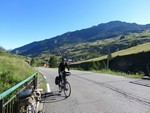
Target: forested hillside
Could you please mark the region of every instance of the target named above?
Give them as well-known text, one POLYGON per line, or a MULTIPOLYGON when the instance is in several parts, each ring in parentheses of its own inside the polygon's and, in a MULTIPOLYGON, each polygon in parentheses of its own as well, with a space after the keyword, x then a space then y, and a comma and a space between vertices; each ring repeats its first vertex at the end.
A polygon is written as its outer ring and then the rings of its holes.
POLYGON ((84 60, 94 58, 100 56, 106 55, 109 47, 111 52, 113 52, 124 49, 129 48, 133 46, 147 42, 150 42, 150 24, 144 25, 139 25, 135 23, 129 23, 118 21, 111 21, 113 22, 103 23, 86 29, 76 30, 78 31, 68 32, 57 36, 52 38, 37 42, 33 42, 29 44, 23 46, 15 49, 11 52, 16 53, 22 55, 34 57, 40 57, 43 59, 47 57, 49 55, 55 55, 56 57, 63 56, 74 61, 84 60))

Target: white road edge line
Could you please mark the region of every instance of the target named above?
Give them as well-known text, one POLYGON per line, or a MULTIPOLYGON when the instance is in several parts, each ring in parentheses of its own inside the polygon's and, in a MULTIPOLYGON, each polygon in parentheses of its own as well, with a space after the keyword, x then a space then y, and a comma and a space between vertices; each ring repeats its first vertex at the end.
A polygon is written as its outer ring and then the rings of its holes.
POLYGON ((46 76, 43 75, 44 79, 46 79, 46 76))
POLYGON ((50 86, 47 82, 46 86, 47 84, 47 92, 50 92, 50 86))

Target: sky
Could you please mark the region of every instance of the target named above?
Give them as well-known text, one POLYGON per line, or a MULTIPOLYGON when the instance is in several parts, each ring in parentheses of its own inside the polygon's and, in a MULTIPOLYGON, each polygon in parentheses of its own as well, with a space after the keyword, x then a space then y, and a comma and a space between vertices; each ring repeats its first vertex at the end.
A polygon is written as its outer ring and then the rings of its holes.
POLYGON ((67 32, 78 30, 91 27, 102 23, 106 23, 112 21, 118 20, 131 23, 144 24, 150 24, 150 0, 0 0, 0 46, 6 49, 13 49, 30 43, 35 41, 39 41, 51 38, 56 36, 61 35, 67 32))

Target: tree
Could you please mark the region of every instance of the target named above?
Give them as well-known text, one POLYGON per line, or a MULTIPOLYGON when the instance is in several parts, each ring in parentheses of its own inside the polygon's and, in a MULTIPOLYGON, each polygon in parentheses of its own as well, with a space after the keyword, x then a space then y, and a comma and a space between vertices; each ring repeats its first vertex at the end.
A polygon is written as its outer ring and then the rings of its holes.
POLYGON ((102 69, 106 69, 107 67, 105 61, 103 61, 100 63, 100 67, 98 68, 102 69))
POLYGON ((133 41, 130 45, 130 47, 133 47, 138 45, 139 44, 135 41, 133 41))
POLYGON ((57 63, 57 58, 55 56, 51 56, 53 57, 50 57, 49 62, 49 67, 54 68, 58 66, 57 63))
POLYGON ((36 66, 34 65, 35 63, 35 59, 33 57, 30 62, 31 67, 32 66, 36 66))
POLYGON ((30 62, 30 65, 33 66, 41 66, 41 60, 40 62, 39 58, 32 58, 30 62))
POLYGON ((88 66, 88 70, 99 70, 99 62, 95 61, 97 62, 93 61, 91 62, 90 62, 88 66))
POLYGON ((123 39, 126 38, 123 34, 120 38, 121 41, 123 39))
POLYGON ((107 70, 109 67, 109 62, 111 61, 112 57, 111 53, 108 47, 108 51, 107 62, 107 70))

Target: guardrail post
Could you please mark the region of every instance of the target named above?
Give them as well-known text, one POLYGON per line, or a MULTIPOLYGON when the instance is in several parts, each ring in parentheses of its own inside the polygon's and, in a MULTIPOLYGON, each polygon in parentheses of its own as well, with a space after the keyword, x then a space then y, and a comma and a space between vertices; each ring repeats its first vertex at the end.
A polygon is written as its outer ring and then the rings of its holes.
POLYGON ((18 107, 17 98, 14 102, 13 107, 13 113, 18 113, 18 107))
POLYGON ((1 99, 0 102, 0 113, 3 113, 3 99, 1 99))

